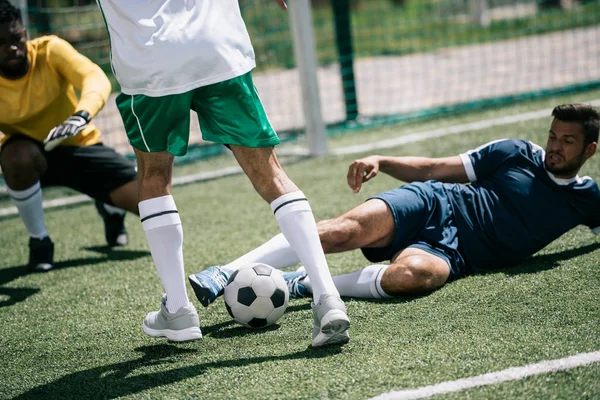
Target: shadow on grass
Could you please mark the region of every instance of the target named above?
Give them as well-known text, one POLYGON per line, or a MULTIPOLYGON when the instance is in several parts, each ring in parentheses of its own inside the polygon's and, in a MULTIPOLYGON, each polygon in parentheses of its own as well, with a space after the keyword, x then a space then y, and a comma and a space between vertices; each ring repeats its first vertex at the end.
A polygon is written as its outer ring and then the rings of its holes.
POLYGON ((0 287, 0 297, 6 297, 8 299, 0 301, 0 308, 4 307, 8 307, 20 302, 35 294, 41 290, 38 288, 8 288, 0 287))
MULTIPOLYGON (((266 327, 267 328, 253 329, 244 327, 238 324, 232 319, 227 321, 208 326, 202 326, 202 331, 205 336, 210 336, 217 339, 224 339, 236 337, 261 334, 267 332, 278 330, 281 325, 276 324, 266 327)), ((310 303, 290 306, 286 309, 286 313, 302 310, 310 310, 310 303)))
MULTIPOLYGON (((143 353, 142 357, 131 360, 71 373, 55 381, 34 388, 13 399, 50 399, 67 398, 105 399, 126 396, 142 392, 146 390, 172 384, 187 379, 202 375, 212 369, 241 367, 279 360, 308 359, 327 357, 342 352, 338 347, 314 349, 310 347, 302 351, 285 355, 253 357, 202 363, 155 372, 140 373, 139 369, 161 365, 182 362, 176 357, 201 350, 182 348, 168 344, 160 345, 141 347, 134 350, 143 353)), ((199 394, 189 393, 193 396, 199 394)))
POLYGON ((591 243, 591 244, 554 253, 533 256, 522 263, 515 266, 487 271, 481 274, 487 274, 500 272, 509 275, 514 275, 535 273, 552 269, 558 267, 561 261, 564 261, 590 253, 600 248, 600 243, 591 243))
MULTIPOLYGON (((111 261, 133 260, 151 255, 148 251, 117 249, 106 246, 95 246, 82 249, 102 254, 104 255, 100 257, 85 257, 55 262, 53 270, 43 274, 50 274, 56 270, 75 267, 93 265, 111 261)), ((10 306, 22 301, 34 294, 39 292, 40 288, 6 288, 0 287, 0 295, 8 296, 8 300, 0 301, 0 308, 10 306)), ((32 274, 25 265, 19 265, 6 268, 0 270, 0 285, 6 284, 26 275, 32 274)))

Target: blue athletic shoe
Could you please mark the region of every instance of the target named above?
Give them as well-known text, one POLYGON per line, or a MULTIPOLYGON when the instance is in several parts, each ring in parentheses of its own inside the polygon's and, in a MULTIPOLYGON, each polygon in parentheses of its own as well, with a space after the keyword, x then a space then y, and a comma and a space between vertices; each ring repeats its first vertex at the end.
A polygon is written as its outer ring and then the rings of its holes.
POLYGON ((311 296, 307 288, 302 282, 307 276, 307 273, 303 269, 299 271, 289 272, 283 273, 283 277, 287 285, 289 292, 289 298, 299 298, 311 296))
POLYGON ((225 287, 232 273, 231 271, 226 270, 219 266, 212 266, 203 271, 189 276, 188 279, 199 302, 205 307, 215 301, 217 297, 223 295, 225 287))

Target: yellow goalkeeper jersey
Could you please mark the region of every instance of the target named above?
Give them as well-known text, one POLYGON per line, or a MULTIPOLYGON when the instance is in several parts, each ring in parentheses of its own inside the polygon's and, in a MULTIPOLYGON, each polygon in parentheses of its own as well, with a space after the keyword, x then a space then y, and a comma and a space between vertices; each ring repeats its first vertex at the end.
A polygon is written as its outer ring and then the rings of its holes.
MULTIPOLYGON (((41 142, 45 139, 52 128, 60 124, 76 111, 85 110, 93 118, 104 105, 111 91, 110 82, 100 67, 78 52, 66 41, 56 36, 45 36, 27 42, 29 65, 29 69, 26 75, 18 79, 7 79, 0 76, 0 131, 3 135, 0 140, 0 144, 7 140, 11 135, 22 134, 41 142), (80 99, 76 95, 74 87, 80 92, 80 99)), ((100 142, 100 131, 91 124, 79 134, 62 142, 61 145, 72 146, 86 146, 100 142)))

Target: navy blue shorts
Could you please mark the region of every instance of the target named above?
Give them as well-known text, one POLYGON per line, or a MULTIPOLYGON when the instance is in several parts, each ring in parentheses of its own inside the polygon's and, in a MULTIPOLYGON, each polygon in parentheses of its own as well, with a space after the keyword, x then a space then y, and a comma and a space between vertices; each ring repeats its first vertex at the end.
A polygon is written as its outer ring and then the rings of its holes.
POLYGON ((361 248, 362 252, 370 262, 379 262, 392 259, 397 253, 409 247, 418 248, 441 258, 447 262, 450 268, 449 281, 466 275, 467 269, 464 259, 459 250, 459 240, 451 206, 448 200, 442 184, 438 182, 415 182, 380 194, 371 198, 383 200, 392 212, 395 224, 395 238, 393 243, 389 246, 381 248, 361 248))

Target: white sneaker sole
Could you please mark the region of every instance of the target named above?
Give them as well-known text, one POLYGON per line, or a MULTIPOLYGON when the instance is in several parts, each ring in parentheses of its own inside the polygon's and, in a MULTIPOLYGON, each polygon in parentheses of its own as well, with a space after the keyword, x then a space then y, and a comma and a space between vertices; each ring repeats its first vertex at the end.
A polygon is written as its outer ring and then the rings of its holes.
POLYGON ((177 342, 196 340, 202 339, 202 335, 201 331, 199 327, 192 327, 180 330, 175 330, 165 329, 157 330, 150 328, 143 324, 142 328, 145 333, 150 336, 155 337, 165 337, 169 340, 177 342))
POLYGON ((348 330, 350 325, 350 321, 346 313, 340 310, 333 309, 326 313, 321 320, 320 332, 312 339, 312 346, 317 347, 336 344, 346 344, 349 340, 348 330))

